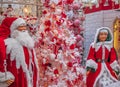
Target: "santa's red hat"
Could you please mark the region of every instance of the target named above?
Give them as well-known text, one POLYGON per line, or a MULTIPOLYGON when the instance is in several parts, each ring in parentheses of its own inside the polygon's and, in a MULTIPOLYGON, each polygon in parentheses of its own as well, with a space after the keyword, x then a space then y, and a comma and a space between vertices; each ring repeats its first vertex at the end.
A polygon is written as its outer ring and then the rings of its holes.
POLYGON ((6 17, 2 22, 0 28, 0 37, 4 38, 8 38, 6 37, 10 36, 11 32, 13 32, 16 28, 17 30, 17 27, 23 24, 26 24, 25 20, 21 18, 11 17, 6 17))

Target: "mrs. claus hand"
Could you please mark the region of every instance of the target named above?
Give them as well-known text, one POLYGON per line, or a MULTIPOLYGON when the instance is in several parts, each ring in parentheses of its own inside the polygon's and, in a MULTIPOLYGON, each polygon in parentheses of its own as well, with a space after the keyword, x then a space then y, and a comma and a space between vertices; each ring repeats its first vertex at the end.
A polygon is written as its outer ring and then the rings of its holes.
POLYGON ((88 70, 86 73, 87 76, 91 71, 92 70, 88 70))

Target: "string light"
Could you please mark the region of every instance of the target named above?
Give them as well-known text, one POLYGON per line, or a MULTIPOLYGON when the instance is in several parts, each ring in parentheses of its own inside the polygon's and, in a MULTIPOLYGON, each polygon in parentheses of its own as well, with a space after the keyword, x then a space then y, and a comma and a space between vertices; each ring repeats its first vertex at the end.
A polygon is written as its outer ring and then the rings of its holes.
POLYGON ((28 10, 26 5, 23 9, 24 12, 27 13, 28 13, 28 10))

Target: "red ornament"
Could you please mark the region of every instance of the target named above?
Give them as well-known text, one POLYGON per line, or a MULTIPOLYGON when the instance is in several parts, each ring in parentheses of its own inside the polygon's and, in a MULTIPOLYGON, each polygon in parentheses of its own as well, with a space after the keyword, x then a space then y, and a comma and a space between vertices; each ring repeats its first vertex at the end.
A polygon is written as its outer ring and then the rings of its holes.
POLYGON ((62 19, 60 19, 57 21, 55 22, 59 25, 62 25, 60 24, 64 23, 64 19, 60 18, 62 19))
POLYGON ((70 47, 70 49, 75 49, 76 45, 77 44, 72 44, 70 47))
POLYGON ((66 0, 67 5, 68 4, 72 4, 74 0, 66 0))
POLYGON ((65 13, 62 12, 61 15, 64 19, 65 18, 67 17, 65 13))
POLYGON ((56 21, 57 26, 58 25, 61 25, 61 21, 59 20, 60 21, 56 21))
POLYGON ((45 0, 46 1, 42 4, 46 7, 49 7, 50 0, 45 0))
POLYGON ((48 21, 44 21, 46 22, 44 23, 46 26, 50 26, 51 25, 51 21, 50 20, 46 20, 48 21))
POLYGON ((55 69, 54 72, 54 74, 59 74, 58 69, 55 69))
POLYGON ((68 62, 67 65, 69 67, 73 67, 73 63, 72 62, 68 62))
POLYGON ((41 13, 46 14, 47 14, 47 11, 45 10, 41 13))
POLYGON ((56 43, 56 45, 59 45, 60 46, 62 42, 61 38, 60 40, 59 38, 56 43))
POLYGON ((78 77, 78 80, 83 80, 83 75, 81 73, 78 77))
POLYGON ((62 5, 62 3, 63 5, 62 0, 60 0, 57 5, 62 5))
POLYGON ((45 29, 45 32, 52 30, 48 27, 48 28, 45 29))

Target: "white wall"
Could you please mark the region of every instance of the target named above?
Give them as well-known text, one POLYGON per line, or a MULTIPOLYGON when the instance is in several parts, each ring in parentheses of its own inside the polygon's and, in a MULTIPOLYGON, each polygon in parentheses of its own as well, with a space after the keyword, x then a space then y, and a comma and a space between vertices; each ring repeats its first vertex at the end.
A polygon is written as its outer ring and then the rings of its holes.
POLYGON ((86 17, 86 19, 84 23, 85 30, 84 35, 85 39, 84 46, 85 49, 84 54, 85 59, 86 58, 88 53, 89 47, 91 43, 92 42, 93 42, 95 34, 97 28, 104 27, 108 27, 112 29, 110 30, 114 30, 111 28, 113 27, 113 23, 115 19, 117 16, 120 17, 120 11, 110 10, 106 10, 108 11, 101 11, 87 14, 86 17))

